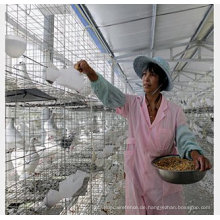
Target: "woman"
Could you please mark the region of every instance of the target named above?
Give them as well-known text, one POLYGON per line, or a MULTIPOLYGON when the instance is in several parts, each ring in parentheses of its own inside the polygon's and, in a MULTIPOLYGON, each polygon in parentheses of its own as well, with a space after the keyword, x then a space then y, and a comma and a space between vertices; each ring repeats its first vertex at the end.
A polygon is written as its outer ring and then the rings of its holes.
POLYGON ((155 168, 151 165, 151 161, 157 157, 165 155, 178 154, 183 158, 193 159, 196 169, 203 171, 211 168, 211 164, 207 158, 203 156, 202 150, 197 144, 194 136, 188 128, 186 123, 186 119, 181 108, 175 104, 165 99, 160 91, 170 91, 173 85, 171 79, 169 65, 165 60, 160 57, 149 58, 144 56, 140 56, 135 59, 133 64, 135 72, 142 80, 145 96, 142 97, 133 95, 124 94, 118 89, 112 85, 99 74, 94 71, 84 60, 77 62, 74 66, 77 70, 86 74, 91 81, 91 85, 95 93, 105 106, 116 109, 116 113, 128 119, 129 136, 127 140, 127 148, 124 155, 124 164, 126 177, 125 180, 125 195, 126 199, 125 214, 185 214, 182 191, 182 186, 166 182, 161 179, 156 172, 155 168))

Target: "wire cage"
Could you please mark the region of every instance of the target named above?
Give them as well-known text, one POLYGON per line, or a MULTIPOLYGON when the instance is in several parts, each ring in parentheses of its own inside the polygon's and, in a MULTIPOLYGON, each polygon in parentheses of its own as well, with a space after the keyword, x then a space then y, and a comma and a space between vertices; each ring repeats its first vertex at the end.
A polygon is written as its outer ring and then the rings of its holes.
MULTIPOLYGON (((123 181, 124 176, 123 165, 123 152, 125 147, 126 129, 126 121, 118 116, 110 109, 103 107, 92 92, 90 84, 85 77, 83 91, 79 92, 56 83, 51 84, 47 79, 47 70, 51 65, 60 70, 68 68, 80 59, 84 59, 101 74, 112 83, 112 73, 114 66, 108 54, 101 53, 78 18, 70 5, 6 5, 6 35, 14 35, 22 37, 27 43, 26 51, 22 56, 15 58, 7 56, 5 72, 6 84, 6 156, 6 214, 110 214, 116 201, 123 205, 123 181), (112 198, 107 201, 108 195, 114 195, 114 199, 112 198)), ((113 81, 116 86, 125 92, 126 85, 122 77, 115 75, 113 81)), ((123 214, 123 210, 118 210, 118 214, 123 214)))

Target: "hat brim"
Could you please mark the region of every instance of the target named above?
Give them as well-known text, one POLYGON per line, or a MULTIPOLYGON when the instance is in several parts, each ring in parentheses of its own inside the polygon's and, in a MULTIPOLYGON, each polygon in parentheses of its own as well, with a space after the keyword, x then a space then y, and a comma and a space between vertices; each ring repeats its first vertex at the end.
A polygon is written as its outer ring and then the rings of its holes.
POLYGON ((143 56, 140 56, 136 58, 135 59, 133 63, 133 67, 135 71, 138 76, 138 77, 142 79, 143 71, 148 67, 149 63, 153 63, 158 65, 161 69, 163 69, 166 74, 166 75, 168 79, 168 84, 166 88, 164 88, 164 91, 168 91, 172 90, 173 86, 172 79, 170 74, 166 69, 165 70, 161 64, 152 58, 147 57, 143 56))

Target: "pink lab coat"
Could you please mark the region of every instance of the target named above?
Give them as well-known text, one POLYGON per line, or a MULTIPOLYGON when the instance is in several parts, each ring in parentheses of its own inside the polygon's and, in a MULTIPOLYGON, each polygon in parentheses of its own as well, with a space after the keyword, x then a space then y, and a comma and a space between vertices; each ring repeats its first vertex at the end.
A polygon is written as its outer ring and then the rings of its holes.
POLYGON ((116 108, 116 112, 128 120, 129 127, 127 143, 127 147, 124 156, 124 167, 126 175, 125 182, 125 214, 131 214, 135 215, 140 214, 144 215, 147 214, 185 214, 185 210, 183 208, 184 203, 182 190, 182 186, 166 182, 161 179, 157 173, 155 168, 151 165, 151 161, 157 157, 165 155, 178 154, 175 145, 175 138, 176 128, 181 125, 186 124, 186 119, 180 107, 166 100, 164 96, 162 96, 162 100, 155 119, 152 124, 151 124, 144 95, 143 97, 130 95, 126 95, 126 104, 122 107, 116 108))

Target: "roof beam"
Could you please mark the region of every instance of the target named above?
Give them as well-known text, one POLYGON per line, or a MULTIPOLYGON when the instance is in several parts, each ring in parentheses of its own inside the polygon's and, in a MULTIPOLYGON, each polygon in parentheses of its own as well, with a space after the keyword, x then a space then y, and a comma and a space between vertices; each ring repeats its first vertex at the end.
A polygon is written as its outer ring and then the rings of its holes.
MULTIPOLYGON (((211 34, 214 27, 213 24, 208 21, 211 15, 212 17, 213 15, 213 5, 211 5, 204 16, 200 24, 193 35, 190 41, 191 42, 197 40, 201 41, 199 40, 205 41, 211 34), (207 29, 207 26, 210 26, 209 30, 207 32, 205 29, 207 29), (204 33, 205 31, 207 33, 204 33), (202 31, 204 30, 204 32, 202 31)), ((172 79, 175 80, 178 76, 178 75, 184 68, 187 64, 188 62, 187 60, 184 64, 182 63, 177 63, 173 70, 174 71, 178 70, 176 76, 172 79)), ((195 51, 188 53, 187 52, 183 54, 181 58, 185 58, 189 59, 189 60, 193 58, 198 50, 198 48, 195 48, 195 51)), ((188 44, 187 49, 189 46, 188 44)))
POLYGON ((206 73, 197 72, 189 70, 187 70, 189 71, 185 70, 180 71, 183 73, 187 73, 197 75, 202 75, 202 76, 206 74, 206 73))
POLYGON ((156 22, 157 9, 157 5, 155 4, 153 4, 152 7, 152 16, 151 31, 150 46, 150 51, 151 49, 150 56, 151 57, 155 56, 154 55, 153 51, 154 45, 155 36, 156 22))
MULTIPOLYGON (((116 60, 130 57, 147 53, 147 52, 152 53, 154 53, 154 51, 164 50, 168 49, 169 50, 176 48, 185 46, 190 45, 191 48, 187 48, 179 54, 180 55, 186 51, 193 48, 193 47, 200 46, 213 46, 213 44, 208 43, 210 42, 202 41, 193 41, 189 43, 188 42, 184 43, 182 43, 174 45, 167 45, 154 47, 153 49, 147 48, 148 47, 142 48, 132 47, 120 49, 118 50, 113 50, 114 53, 121 52, 128 52, 122 55, 116 56, 115 57, 116 60)), ((177 53, 176 55, 173 56, 177 56, 177 53)))
MULTIPOLYGON (((140 46, 133 46, 129 47, 116 49, 112 49, 114 53, 120 53, 124 52, 126 53, 137 52, 144 51, 148 51, 152 50, 148 47, 140 46)), ((161 50, 173 48, 184 46, 187 46, 189 43, 190 45, 195 43, 195 45, 198 41, 190 41, 192 42, 187 42, 176 44, 163 43, 163 45, 159 45, 155 47, 154 46, 154 50, 161 50)), ((211 46, 213 46, 213 43, 209 41, 199 41, 201 43, 204 45, 211 46)), ((178 39, 173 39, 173 41, 178 41, 178 39)))
MULTIPOLYGON (((204 58, 198 59, 194 58, 196 59, 185 58, 181 58, 179 59, 164 59, 168 62, 188 62, 186 63, 195 62, 213 62, 213 58, 204 58)), ((118 63, 132 63, 133 61, 133 59, 125 59, 121 60, 117 60, 118 63)), ((175 70, 174 72, 180 72, 176 70, 175 70)))

